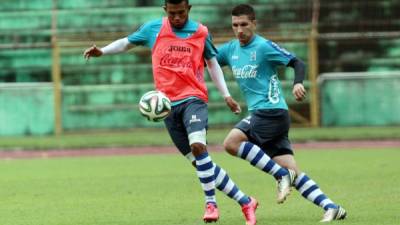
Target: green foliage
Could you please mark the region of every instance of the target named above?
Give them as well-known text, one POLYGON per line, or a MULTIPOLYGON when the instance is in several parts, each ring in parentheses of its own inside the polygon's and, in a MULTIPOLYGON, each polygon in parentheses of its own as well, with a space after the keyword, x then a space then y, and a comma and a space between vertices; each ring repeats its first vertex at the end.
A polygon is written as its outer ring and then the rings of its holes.
MULTIPOLYGON (((174 225, 190 224, 199 225, 203 224, 201 218, 203 211, 204 198, 193 168, 184 158, 178 155, 153 155, 147 156, 106 157, 20 160, 0 160, 0 200, 0 224, 5 225, 49 224, 66 225, 97 225, 101 224, 116 225, 159 225, 163 224, 174 225)), ((341 151, 298 151, 296 158, 302 169, 319 184, 322 190, 333 200, 345 207, 349 215, 348 219, 339 223, 353 225, 374 225, 378 224, 395 225, 400 219, 398 212, 400 178, 398 174, 400 167, 397 162, 400 154, 397 150, 380 149, 364 151, 357 150, 341 151)), ((304 199, 295 190, 284 205, 276 205, 275 200, 275 186, 273 178, 248 165, 245 161, 232 157, 225 153, 212 154, 214 161, 227 170, 232 179, 240 186, 243 191, 257 198, 261 204, 257 213, 259 225, 294 225, 317 224, 322 215, 323 211, 304 199)), ((236 203, 218 192, 217 197, 221 214, 219 225, 245 224, 239 207, 236 203)))

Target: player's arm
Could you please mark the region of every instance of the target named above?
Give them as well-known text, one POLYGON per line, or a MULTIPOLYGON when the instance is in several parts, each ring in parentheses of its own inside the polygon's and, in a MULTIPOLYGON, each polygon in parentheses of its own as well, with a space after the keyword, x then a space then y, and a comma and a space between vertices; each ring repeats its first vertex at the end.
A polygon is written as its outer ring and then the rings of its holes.
POLYGON ((217 52, 216 58, 217 58, 218 63, 221 67, 228 66, 229 66, 229 63, 227 59, 228 57, 229 47, 229 43, 226 43, 218 47, 217 52))
POLYGON ((220 51, 221 47, 217 50, 214 46, 213 51, 215 57, 213 57, 213 61, 209 62, 208 63, 206 59, 207 64, 211 64, 207 67, 211 77, 219 90, 224 97, 225 100, 228 106, 230 107, 231 111, 237 114, 241 112, 241 110, 240 106, 229 94, 221 67, 221 66, 226 65, 227 65, 225 58, 225 54, 223 53, 226 51, 220 51), (226 92, 224 91, 226 88, 226 92), (212 71, 215 70, 217 71, 212 71), (223 84, 218 84, 221 83, 223 84), (226 93, 228 94, 223 94, 226 93))
POLYGON ((212 39, 210 34, 206 39, 204 51, 204 57, 207 65, 207 69, 213 82, 216 86, 217 88, 224 98, 224 99, 230 110, 236 114, 240 113, 241 111, 240 105, 231 97, 229 92, 225 81, 223 72, 217 60, 217 50, 212 42, 212 39))
POLYGON ((233 112, 237 114, 241 112, 241 110, 240 106, 231 96, 228 90, 224 77, 223 72, 216 58, 217 57, 214 57, 210 59, 206 59, 207 68, 211 78, 213 82, 216 86, 219 91, 222 95, 223 96, 226 103, 231 110, 233 112))
POLYGON ((216 59, 216 57, 213 57, 213 58, 206 60, 207 68, 208 71, 212 80, 221 94, 224 98, 230 97, 230 94, 227 87, 224 77, 223 72, 216 59))
POLYGON ((304 79, 305 75, 305 66, 303 62, 295 57, 292 53, 288 52, 288 51, 277 44, 271 41, 267 41, 265 46, 266 48, 265 55, 266 59, 275 65, 285 65, 294 69, 295 74, 295 78, 292 93, 297 101, 302 101, 306 95, 306 91, 302 83, 304 79))
POLYGON ((129 50, 134 47, 138 45, 147 45, 149 38, 153 33, 153 27, 160 23, 161 19, 160 21, 151 21, 142 25, 138 30, 124 38, 117 40, 102 48, 98 48, 98 47, 94 45, 84 51, 84 59, 88 59, 91 57, 99 57, 103 55, 107 55, 121 53, 129 50))
POLYGON ((135 45, 129 42, 128 38, 125 38, 127 37, 117 40, 102 48, 99 48, 95 45, 89 48, 84 51, 84 58, 88 60, 91 57, 99 57, 103 55, 106 55, 115 54, 127 51, 135 46, 135 45))
POLYGON ((295 78, 293 84, 293 88, 292 93, 297 101, 303 101, 306 96, 306 91, 303 85, 303 81, 305 77, 305 64, 301 60, 294 57, 289 62, 287 66, 292 67, 294 70, 295 74, 295 78))

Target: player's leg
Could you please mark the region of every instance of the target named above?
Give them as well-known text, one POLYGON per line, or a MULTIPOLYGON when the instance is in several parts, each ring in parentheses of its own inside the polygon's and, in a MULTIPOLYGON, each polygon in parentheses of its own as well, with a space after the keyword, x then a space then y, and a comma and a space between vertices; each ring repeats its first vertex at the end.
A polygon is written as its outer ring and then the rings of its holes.
POLYGON ((210 156, 207 151, 206 144, 206 132, 208 120, 208 111, 207 106, 204 102, 197 100, 190 100, 183 104, 184 109, 181 117, 187 133, 191 151, 195 159, 195 163, 198 177, 205 195, 206 209, 204 220, 207 222, 217 221, 219 217, 215 192, 214 164, 210 156))
POLYGON ((235 183, 228 175, 226 171, 222 168, 215 164, 215 170, 216 186, 219 190, 223 192, 229 197, 233 199, 241 206, 243 214, 246 220, 246 225, 256 225, 256 217, 255 212, 258 206, 258 203, 256 199, 252 197, 250 197, 243 193, 240 189, 235 183))
MULTIPOLYGON (((228 174, 225 170, 214 163, 214 169, 215 185, 218 190, 222 192, 227 196, 235 201, 239 204, 242 209, 243 214, 246 220, 246 225, 251 225, 256 224, 256 217, 255 213, 257 209, 258 205, 258 201, 254 198, 250 197, 240 190, 239 186, 237 186, 235 182, 230 178, 228 174)), ((190 160, 195 167, 196 165, 196 161, 192 153, 186 154, 186 158, 190 160)))
POLYGON ((274 162, 261 148, 251 142, 249 142, 247 137, 245 133, 241 130, 236 128, 233 128, 225 139, 224 143, 224 147, 229 154, 236 156, 248 161, 252 165, 269 174, 273 176, 277 179, 281 179, 284 176, 288 174, 287 170, 274 162))
MULTIPOLYGON (((228 175, 224 169, 219 167, 218 165, 214 164, 214 170, 215 184, 218 190, 224 193, 229 197, 234 200, 241 206, 247 222, 251 225, 251 224, 255 224, 255 211, 258 205, 257 201, 243 193, 240 189, 235 183, 228 175)), ((172 140, 178 149, 192 164, 196 169, 196 161, 189 144, 189 140, 185 125, 183 124, 182 120, 174 120, 175 116, 176 117, 180 118, 180 115, 175 114, 181 113, 179 109, 183 107, 173 107, 170 117, 165 120, 165 123, 172 140)))
POLYGON ((266 152, 265 148, 260 148, 256 143, 266 142, 269 138, 273 138, 275 134, 268 131, 263 133, 263 129, 256 128, 252 125, 262 123, 267 120, 264 118, 258 118, 257 115, 252 115, 251 118, 246 118, 239 122, 229 133, 224 142, 224 146, 227 152, 234 156, 236 156, 248 161, 253 166, 269 174, 273 175, 278 182, 278 190, 277 203, 283 203, 288 195, 290 194, 291 186, 295 176, 295 172, 282 167, 271 159, 266 152))
POLYGON ((329 222, 333 220, 338 220, 346 218, 346 212, 343 208, 336 204, 324 194, 315 181, 309 177, 304 173, 300 173, 295 181, 295 187, 301 194, 305 198, 314 204, 324 209, 325 211, 323 218, 320 222, 329 222))
POLYGON ((248 224, 255 224, 255 210, 258 204, 256 200, 245 195, 229 177, 225 170, 224 170, 214 163, 212 162, 211 158, 208 154, 206 147, 206 134, 208 119, 207 105, 203 102, 199 100, 194 100, 186 107, 183 119, 188 135, 189 144, 196 163, 197 172, 204 189, 206 196, 206 205, 207 209, 204 218, 206 222, 212 221, 216 221, 215 211, 217 212, 215 196, 215 192, 210 194, 212 185, 227 194, 231 198, 237 201, 241 205, 246 217, 248 224))
MULTIPOLYGON (((219 217, 218 210, 216 207, 215 192, 215 183, 213 163, 205 150, 205 141, 201 140, 201 137, 205 131, 201 128, 196 133, 189 135, 185 120, 185 113, 188 112, 187 108, 191 102, 187 102, 173 107, 171 113, 164 121, 170 135, 174 143, 184 156, 189 159, 194 158, 197 175, 199 179, 206 198, 206 212, 203 219, 207 222, 213 221, 217 221, 219 217), (199 143, 203 143, 204 147, 199 143)), ((196 117, 197 115, 193 118, 197 121, 201 121, 201 119, 196 117)), ((205 140, 205 137, 202 138, 205 140)))
MULTIPOLYGON (((229 176, 225 170, 214 163, 214 172, 216 188, 238 203, 241 206, 243 214, 246 220, 246 225, 251 225, 256 224, 256 217, 255 213, 258 206, 258 201, 254 198, 247 195, 243 192, 241 190, 236 184, 229 176)), ((195 159, 191 152, 186 156, 191 162, 195 167, 195 159)))
POLYGON ((291 169, 295 171, 298 175, 294 183, 296 190, 298 190, 303 197, 311 202, 316 205, 324 209, 325 211, 323 218, 320 222, 329 222, 335 220, 344 219, 346 216, 346 211, 341 207, 328 198, 326 194, 324 194, 315 181, 308 177, 305 173, 300 171, 295 160, 294 156, 290 154, 283 155, 279 155, 272 158, 283 167, 291 169))
MULTIPOLYGON (((258 205, 257 200, 245 194, 235 183, 228 175, 226 171, 222 168, 215 164, 214 165, 214 173, 216 188, 227 195, 230 198, 236 201, 241 207, 247 221, 250 221, 248 224, 254 224, 256 223, 251 221, 256 221, 255 216, 255 211, 258 205)), ((195 158, 192 153, 187 135, 186 130, 178 128, 177 123, 174 123, 174 126, 167 126, 169 129, 169 133, 174 143, 178 149, 189 161, 196 168, 196 162, 195 158)))
MULTIPOLYGON (((251 225, 256 224, 256 219, 255 212, 258 206, 258 203, 256 199, 247 195, 243 192, 241 190, 229 176, 225 170, 214 163, 214 170, 215 184, 217 189, 226 194, 230 198, 237 202, 241 207, 245 218, 247 223, 247 225, 251 225)), ((183 148, 189 150, 179 151, 184 152, 189 152, 188 154, 184 154, 187 159, 191 162, 194 167, 196 167, 196 161, 194 155, 190 152, 190 147, 187 143, 187 147, 183 148)))

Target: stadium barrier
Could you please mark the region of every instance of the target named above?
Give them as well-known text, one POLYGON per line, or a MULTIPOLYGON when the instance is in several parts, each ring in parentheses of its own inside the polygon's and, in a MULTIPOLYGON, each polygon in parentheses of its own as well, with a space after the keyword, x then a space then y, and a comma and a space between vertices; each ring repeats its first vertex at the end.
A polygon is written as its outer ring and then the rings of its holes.
MULTIPOLYGON (((72 132, 83 130, 108 129, 123 129, 143 127, 164 127, 163 123, 158 123, 150 122, 140 115, 137 105, 142 94, 153 89, 153 84, 147 83, 142 84, 89 85, 65 85, 61 87, 61 127, 63 131, 72 132)), ((54 133, 56 127, 55 120, 54 89, 52 83, 2 83, 0 87, 0 136, 15 135, 41 135, 54 133)), ((209 82, 207 82, 209 87, 209 124, 218 126, 225 125, 231 125, 247 114, 246 106, 244 105, 236 83, 232 81, 228 82, 229 87, 230 85, 231 94, 242 103, 243 112, 239 117, 230 112, 216 88, 209 82)), ((284 94, 287 96, 291 96, 291 83, 287 82, 282 83, 284 94)), ((297 103, 292 97, 288 97, 288 102, 293 105, 306 103, 297 103)), ((306 88, 310 86, 309 82, 305 82, 306 88)))
POLYGON ((400 125, 400 100, 399 96, 400 90, 400 72, 362 72, 357 73, 324 73, 319 76, 319 83, 321 94, 321 121, 323 126, 370 126, 379 125, 383 126, 396 125, 400 125))
POLYGON ((0 136, 9 135, 41 135, 54 133, 54 107, 53 84, 49 83, 0 83, 0 136))

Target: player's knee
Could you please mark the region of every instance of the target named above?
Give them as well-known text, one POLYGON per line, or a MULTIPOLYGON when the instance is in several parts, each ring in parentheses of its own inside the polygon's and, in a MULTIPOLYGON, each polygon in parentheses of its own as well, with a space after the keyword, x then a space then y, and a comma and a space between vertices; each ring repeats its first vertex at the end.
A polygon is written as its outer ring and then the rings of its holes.
POLYGON ((191 143, 191 148, 192 152, 195 157, 198 156, 207 151, 206 146, 204 144, 200 143, 193 143, 192 145, 191 143))
POLYGON ((294 160, 293 156, 289 155, 284 155, 282 156, 274 157, 273 160, 275 161, 281 166, 288 169, 294 170, 297 173, 295 174, 300 174, 301 172, 298 166, 297 165, 296 161, 294 160))
POLYGON ((236 156, 237 155, 238 147, 236 143, 232 141, 228 140, 230 139, 225 139, 224 143, 223 144, 225 151, 234 156, 236 156))
POLYGON ((296 172, 297 175, 301 174, 303 172, 298 168, 299 167, 295 165, 291 165, 290 167, 289 165, 289 169, 291 169, 296 172))

